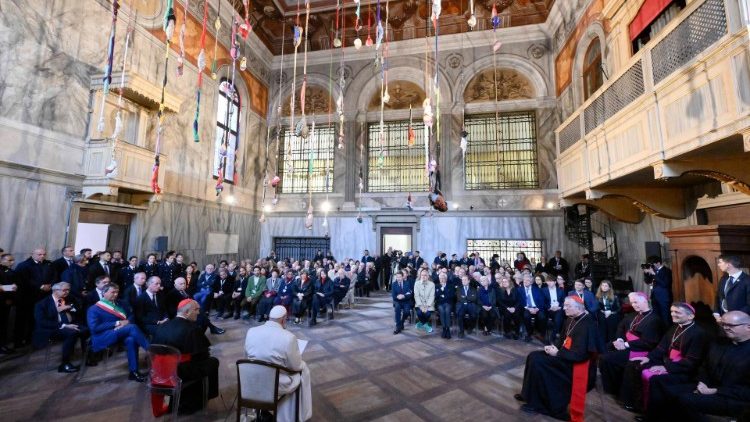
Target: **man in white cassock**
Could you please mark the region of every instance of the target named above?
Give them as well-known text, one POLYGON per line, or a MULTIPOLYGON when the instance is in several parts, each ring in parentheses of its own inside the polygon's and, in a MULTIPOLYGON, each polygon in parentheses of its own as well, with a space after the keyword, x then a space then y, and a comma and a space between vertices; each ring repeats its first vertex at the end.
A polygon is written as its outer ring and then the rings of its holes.
MULTIPOLYGON (((304 421, 309 420, 312 415, 312 405, 310 381, 310 372, 305 362, 302 360, 297 338, 294 334, 286 330, 286 310, 283 306, 277 305, 272 308, 269 314, 269 320, 263 325, 251 328, 247 332, 245 343, 245 350, 248 358, 260 360, 280 365, 295 371, 301 371, 301 374, 289 375, 281 371, 279 382, 279 395, 287 394, 301 384, 299 393, 300 397, 299 420, 304 421)), ((281 422, 290 422, 295 421, 295 396, 291 395, 280 402, 278 411, 277 420, 281 422)))

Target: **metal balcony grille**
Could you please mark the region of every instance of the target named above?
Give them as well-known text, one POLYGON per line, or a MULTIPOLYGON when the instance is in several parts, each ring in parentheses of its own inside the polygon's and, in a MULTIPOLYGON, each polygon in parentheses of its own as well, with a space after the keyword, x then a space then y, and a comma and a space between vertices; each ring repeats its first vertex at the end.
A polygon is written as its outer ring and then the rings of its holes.
POLYGON ((465 188, 469 190, 504 189, 519 189, 538 188, 537 153, 537 142, 535 112, 525 112, 503 113, 496 118, 495 114, 466 117, 464 125, 469 135, 465 164, 465 188))
POLYGON ((281 178, 281 193, 333 192, 334 147, 335 135, 333 126, 316 126, 314 132, 305 140, 297 137, 289 130, 284 131, 281 144, 279 148, 278 171, 281 178), (291 141, 291 165, 285 162, 288 146, 291 141), (326 172, 326 160, 328 163, 326 172))
POLYGON ((326 254, 330 249, 330 238, 326 237, 273 237, 273 249, 279 259, 284 259, 289 258, 293 261, 298 260, 312 260, 319 250, 326 254))
POLYGON ((408 134, 409 120, 386 122, 384 126, 384 135, 381 146, 379 139, 380 123, 372 123, 368 125, 368 155, 367 192, 425 192, 429 189, 425 166, 424 139, 424 126, 422 122, 414 121, 415 142, 413 146, 408 146, 408 134), (381 147, 383 153, 381 157, 381 147))
POLYGON ((632 66, 611 85, 584 110, 584 115, 585 133, 589 133, 632 102, 644 93, 644 88, 642 62, 640 60, 632 66))
POLYGON ((726 14, 723 0, 708 0, 700 6, 652 49, 653 73, 654 83, 658 83, 691 60, 721 38, 727 33, 727 27, 726 14))
POLYGON ((484 259, 486 264, 489 265, 491 257, 496 253, 500 256, 499 260, 500 264, 504 261, 511 265, 516 258, 517 253, 524 252, 526 256, 530 261, 539 262, 543 253, 543 240, 532 240, 486 239, 466 239, 467 251, 468 253, 477 252, 484 259))
POLYGON ((565 151, 572 146, 579 140, 581 139, 580 120, 580 114, 564 128, 559 132, 559 145, 560 153, 565 151))

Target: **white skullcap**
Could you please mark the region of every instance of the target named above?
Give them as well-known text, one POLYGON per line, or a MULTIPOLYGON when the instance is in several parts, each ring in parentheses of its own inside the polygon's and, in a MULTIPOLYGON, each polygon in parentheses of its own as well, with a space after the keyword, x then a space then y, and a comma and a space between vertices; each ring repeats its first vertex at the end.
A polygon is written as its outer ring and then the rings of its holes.
POLYGON ((269 314, 269 318, 272 319, 278 319, 282 318, 286 316, 287 312, 285 307, 280 305, 275 305, 271 310, 269 314))

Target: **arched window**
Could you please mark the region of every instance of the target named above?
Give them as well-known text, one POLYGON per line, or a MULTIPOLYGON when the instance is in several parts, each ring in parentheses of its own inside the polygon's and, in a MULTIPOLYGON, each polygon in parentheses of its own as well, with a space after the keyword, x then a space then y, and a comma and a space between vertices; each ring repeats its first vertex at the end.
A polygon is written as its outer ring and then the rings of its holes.
POLYGON ((235 179, 235 174, 236 154, 238 146, 238 126, 240 112, 241 108, 240 103, 240 99, 235 86, 231 84, 228 80, 224 79, 219 86, 219 94, 216 120, 217 118, 215 145, 215 154, 213 173, 214 178, 219 178, 220 172, 225 182, 234 183, 235 179))
POLYGON ((583 81, 584 101, 590 97, 603 83, 602 70, 602 63, 600 42, 598 37, 593 39, 589 45, 584 57, 583 69, 582 73, 583 81))

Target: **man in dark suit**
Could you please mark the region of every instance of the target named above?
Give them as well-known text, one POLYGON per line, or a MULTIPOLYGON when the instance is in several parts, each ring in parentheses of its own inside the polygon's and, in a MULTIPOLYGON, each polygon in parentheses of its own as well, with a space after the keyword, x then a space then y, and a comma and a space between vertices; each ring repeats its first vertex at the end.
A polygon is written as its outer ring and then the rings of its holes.
MULTIPOLYGON (((177 309, 180 302, 186 299, 190 299, 191 298, 187 290, 187 283, 184 277, 179 277, 174 280, 175 288, 165 295, 165 305, 167 316, 171 319, 175 318, 177 314, 177 309)), ((206 324, 200 324, 205 330, 206 324)))
POLYGON ((99 252, 99 261, 89 266, 88 281, 88 287, 93 288, 96 279, 101 276, 107 276, 111 281, 117 283, 113 279, 114 271, 112 271, 110 264, 111 253, 107 251, 99 252))
POLYGON ((360 261, 361 262, 366 264, 368 262, 374 262, 374 258, 371 256, 370 255, 369 250, 365 249, 363 252, 363 255, 360 261))
POLYGON ((74 265, 74 259, 75 253, 73 247, 68 245, 62 248, 61 251, 62 256, 56 260, 51 263, 54 273, 54 281, 61 281, 63 272, 74 265))
POLYGON ((174 280, 178 275, 178 269, 175 263, 175 259, 176 251, 169 251, 166 255, 164 260, 158 265, 158 269, 157 274, 162 282, 162 285, 165 291, 165 292, 169 292, 174 286, 174 280))
MULTIPOLYGON (((9 320, 11 308, 17 304, 18 300, 18 286, 15 273, 12 268, 15 261, 11 254, 3 253, 0 256, 0 354, 7 354, 15 352, 14 348, 9 346, 10 341, 9 334, 9 320)), ((16 324, 20 323, 17 318, 16 324)))
POLYGON ((84 301, 84 308, 87 309, 103 298, 104 295, 103 290, 104 286, 110 283, 109 277, 105 275, 101 275, 95 279, 95 287, 85 296, 84 301))
POLYGON ((519 288, 524 306, 523 318, 526 329, 526 334, 524 341, 531 342, 531 336, 536 330, 544 343, 543 333, 545 332, 546 319, 544 311, 544 307, 545 303, 540 289, 533 283, 532 275, 528 274, 523 277, 523 285, 519 288))
MULTIPOLYGON (((219 389, 218 384, 219 359, 211 356, 209 348, 211 344, 201 328, 196 322, 200 313, 200 305, 192 299, 185 299, 178 304, 176 317, 158 327, 154 336, 154 343, 167 345, 177 348, 181 353, 182 358, 177 368, 178 375, 184 384, 189 382, 208 378, 208 388, 205 394, 208 399, 217 397, 219 389)), ((202 406, 203 386, 202 382, 195 382, 182 389, 179 411, 189 413, 199 410, 202 406)), ((185 281, 181 277, 175 280, 175 291, 180 280, 185 281)))
POLYGON ((424 259, 420 256, 420 252, 418 251, 414 251, 411 261, 414 267, 418 272, 424 262, 424 259))
POLYGON ((30 257, 16 266, 15 271, 18 284, 18 300, 16 304, 16 328, 18 332, 17 338, 21 344, 15 346, 22 346, 31 343, 32 338, 34 307, 35 303, 50 294, 55 275, 50 261, 45 259, 47 254, 45 248, 37 248, 32 253, 30 257))
POLYGON ((734 311, 741 311, 750 315, 750 277, 740 269, 743 266, 739 256, 731 255, 720 255, 718 262, 719 269, 726 274, 721 279, 719 283, 714 310, 714 315, 718 322, 720 316, 727 312, 734 311))
POLYGON ((456 316, 458 321, 459 331, 458 337, 463 339, 464 335, 465 319, 468 315, 468 328, 470 335, 473 331, 478 313, 477 304, 477 291, 470 286, 470 280, 468 275, 462 275, 461 280, 461 286, 457 287, 456 298, 456 316))
POLYGON ((577 263, 574 269, 574 278, 579 279, 587 277, 591 277, 591 269, 589 261, 589 255, 584 253, 581 257, 581 262, 577 263))
POLYGON ((467 265, 471 266, 472 264, 477 269, 480 265, 484 266, 485 262, 483 258, 481 257, 479 253, 475 252, 470 255, 469 259, 466 264, 467 265))
POLYGON ((88 330, 79 317, 79 308, 70 294, 70 284, 63 282, 52 285, 52 294, 36 303, 34 312, 35 322, 35 328, 33 336, 33 344, 36 349, 47 347, 50 340, 62 340, 62 362, 58 368, 58 372, 70 373, 79 371, 79 367, 71 364, 71 356, 77 340, 81 339, 81 349, 85 349, 85 340, 89 335, 88 330))
POLYGON ((649 267, 643 270, 647 277, 647 283, 651 284, 651 295, 652 307, 662 320, 667 326, 671 324, 671 319, 670 308, 672 301, 672 271, 663 265, 661 257, 653 256, 648 258, 649 267))
POLYGON ((557 249, 553 258, 548 261, 547 268, 552 274, 556 276, 561 275, 567 280, 569 280, 569 264, 561 255, 561 251, 557 249))
POLYGON ((574 290, 567 295, 571 296, 575 295, 581 298, 584 302, 586 308, 592 315, 596 315, 599 310, 599 303, 593 293, 586 289, 585 285, 584 280, 574 280, 574 290))
POLYGON ((563 289, 557 286, 555 277, 550 274, 548 274, 545 281, 547 286, 541 289, 544 302, 544 306, 543 308, 547 319, 552 321, 552 326, 551 339, 555 339, 560 332, 564 318, 564 313, 562 309, 565 296, 563 289))
POLYGON ((404 328, 404 321, 410 313, 413 296, 413 289, 411 283, 408 281, 404 281, 401 273, 396 273, 394 282, 391 291, 392 299, 394 304, 396 328, 393 333, 398 335, 404 328))
POLYGON ((165 303, 164 296, 160 293, 161 289, 161 281, 158 276, 153 276, 147 280, 147 286, 146 291, 136 298, 135 309, 135 317, 137 325, 151 338, 156 331, 157 326, 165 323, 168 319, 165 307, 165 303))
POLYGON ((137 298, 141 296, 146 290, 146 276, 144 272, 137 272, 133 278, 133 284, 126 288, 123 295, 123 300, 124 304, 128 310, 134 313, 136 308, 136 304, 137 298))
POLYGON ((227 268, 220 268, 218 272, 219 273, 218 278, 214 281, 213 292, 213 298, 217 312, 216 313, 217 318, 225 316, 225 312, 230 308, 231 297, 234 289, 234 283, 230 278, 227 268))
POLYGON ((125 289, 129 288, 133 283, 134 275, 140 271, 138 267, 138 260, 137 256, 131 256, 128 261, 128 265, 127 265, 119 269, 119 280, 122 285, 122 288, 125 289))
POLYGON ((292 312, 295 318, 293 323, 298 324, 300 319, 304 314, 312 305, 312 297, 315 292, 313 281, 310 281, 307 271, 304 270, 300 272, 299 279, 295 280, 292 289, 292 312))
POLYGON ((122 341, 125 345, 127 352, 129 375, 129 379, 139 382, 145 381, 146 377, 138 372, 138 347, 148 350, 150 344, 138 327, 130 322, 128 315, 116 300, 119 293, 119 287, 112 282, 102 287, 104 298, 88 309, 87 314, 88 326, 91 332, 92 352, 96 353, 122 341))
POLYGON ((73 265, 65 269, 61 275, 61 281, 68 282, 71 286, 71 295, 75 296, 78 301, 82 301, 87 293, 88 267, 86 259, 84 255, 80 254, 73 257, 73 265))

